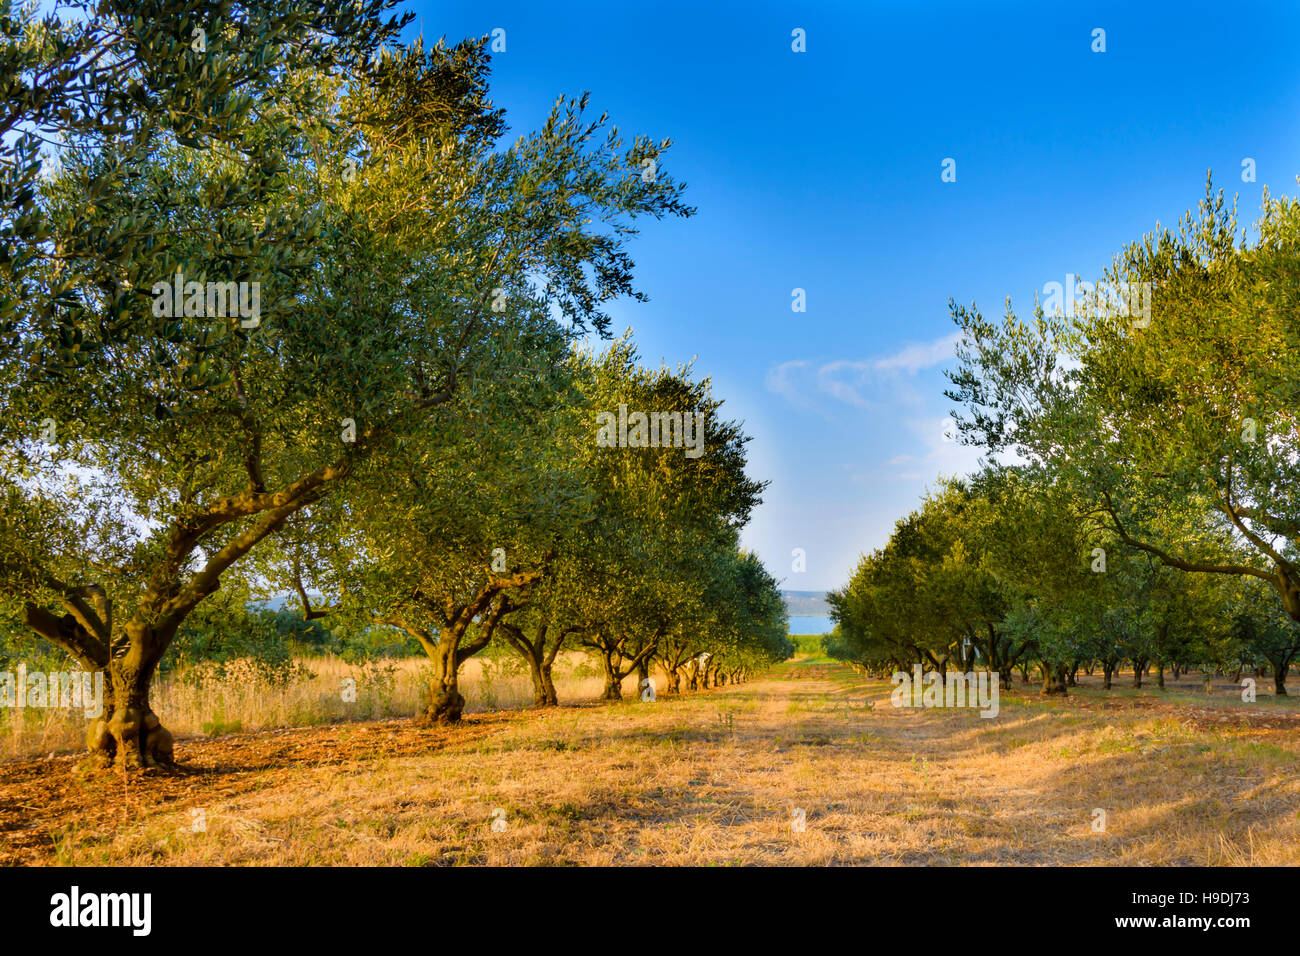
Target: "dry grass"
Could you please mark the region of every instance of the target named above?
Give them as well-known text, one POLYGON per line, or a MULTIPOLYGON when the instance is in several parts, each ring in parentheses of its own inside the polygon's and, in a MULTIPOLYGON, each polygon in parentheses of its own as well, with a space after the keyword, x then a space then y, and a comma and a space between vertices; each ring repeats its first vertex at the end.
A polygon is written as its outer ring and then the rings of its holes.
POLYGON ((889 685, 803 658, 749 685, 650 703, 574 705, 544 712, 475 714, 453 729, 417 729, 404 719, 182 741, 178 750, 190 772, 125 780, 113 773, 81 774, 73 757, 11 762, 0 786, 0 857, 4 862, 167 865, 432 864, 1018 864, 1259 865, 1300 863, 1300 783, 1296 775, 1300 714, 1292 703, 1269 698, 1247 707, 1134 693, 1107 694, 1085 687, 1066 700, 1045 700, 1020 685, 1003 694, 1001 717, 988 721, 967 710, 908 710, 889 707, 889 685), (1106 831, 1093 833, 1094 808, 1106 810, 1106 831), (804 810, 805 832, 792 828, 796 809, 804 810))
MULTIPOLYGON (((375 719, 416 714, 429 680, 429 664, 422 657, 354 665, 332 656, 299 660, 276 680, 248 661, 233 661, 218 670, 189 668, 171 673, 156 683, 151 703, 170 731, 177 736, 210 735, 275 728, 319 725, 341 720, 375 719), (355 680, 355 702, 344 701, 342 691, 345 679, 355 680)), ((80 710, 0 710, 0 759, 72 751, 83 745, 86 721, 80 710)), ((462 666, 461 686, 469 712, 522 708, 533 704, 532 684, 520 661, 509 657, 494 661, 476 656, 462 666)), ((599 697, 604 681, 596 667, 583 654, 571 653, 558 659, 553 670, 559 696, 569 701, 599 697)), ((625 692, 631 693, 635 680, 625 681, 625 692)))

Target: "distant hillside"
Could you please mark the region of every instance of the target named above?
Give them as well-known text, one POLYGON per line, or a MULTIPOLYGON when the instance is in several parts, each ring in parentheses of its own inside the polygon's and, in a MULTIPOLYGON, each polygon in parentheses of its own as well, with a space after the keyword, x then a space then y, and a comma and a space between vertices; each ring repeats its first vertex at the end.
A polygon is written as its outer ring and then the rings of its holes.
POLYGON ((813 616, 826 615, 830 614, 830 608, 825 599, 827 593, 823 591, 811 591, 790 590, 781 592, 786 605, 788 614, 792 616, 813 616))

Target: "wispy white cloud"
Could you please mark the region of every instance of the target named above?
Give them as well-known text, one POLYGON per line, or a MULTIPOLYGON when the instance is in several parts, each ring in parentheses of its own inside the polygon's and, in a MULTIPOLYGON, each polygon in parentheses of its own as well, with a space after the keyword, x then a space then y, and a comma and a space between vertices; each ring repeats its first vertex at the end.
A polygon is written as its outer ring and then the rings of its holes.
POLYGON ((882 371, 900 370, 913 375, 924 369, 933 367, 955 357, 956 346, 960 339, 960 333, 953 333, 947 336, 925 343, 911 344, 892 355, 876 360, 875 367, 882 371))
POLYGON ((810 364, 804 360, 792 360, 770 368, 765 378, 765 386, 768 391, 783 396, 795 404, 804 407, 811 407, 807 395, 799 389, 796 379, 800 377, 800 371, 810 364))
POLYGON ((799 406, 820 411, 830 422, 837 418, 826 412, 838 405, 871 412, 862 434, 867 457, 845 465, 849 482, 876 486, 880 480, 930 485, 940 477, 967 474, 977 470, 983 449, 960 443, 956 425, 944 407, 946 403, 930 378, 921 379, 921 374, 953 361, 959 334, 951 334, 931 341, 907 344, 889 354, 859 360, 839 359, 822 363, 800 359, 777 364, 767 373, 766 388, 799 406))
POLYGON ((824 364, 817 369, 815 381, 817 390, 852 406, 870 409, 880 407, 879 403, 870 401, 861 392, 872 384, 873 378, 868 367, 862 363, 841 360, 824 364))
POLYGON ((814 408, 816 395, 825 395, 852 407, 876 411, 901 403, 919 405, 922 399, 906 379, 954 357, 958 334, 954 333, 929 342, 910 344, 889 355, 863 360, 837 360, 817 365, 804 359, 788 361, 772 367, 767 374, 764 387, 801 407, 814 408))

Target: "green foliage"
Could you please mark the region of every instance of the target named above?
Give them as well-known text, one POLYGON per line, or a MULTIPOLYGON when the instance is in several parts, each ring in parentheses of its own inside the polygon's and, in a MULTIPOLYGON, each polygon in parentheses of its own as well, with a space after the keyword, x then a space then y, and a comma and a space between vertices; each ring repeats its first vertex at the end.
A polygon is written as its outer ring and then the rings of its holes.
POLYGON ((267 657, 286 623, 240 612, 190 619, 225 583, 240 576, 253 549, 298 525, 318 560, 329 547, 368 556, 357 570, 349 653, 378 647, 361 611, 406 600, 398 593, 431 572, 443 588, 495 546, 534 564, 581 498, 543 434, 564 403, 566 346, 574 336, 607 328, 610 300, 639 297, 627 248, 637 217, 691 215, 662 160, 670 142, 622 138, 605 117, 588 118, 585 99, 559 100, 538 131, 503 145, 504 117, 488 100, 486 41, 387 48, 402 24, 380 19, 387 2, 154 4, 146 9, 107 1, 70 5, 85 16, 71 23, 19 12, 0 50, 8 79, 0 121, 14 165, 0 185, 0 338, 0 616, 143 689, 175 640, 180 659, 248 652, 267 657), (260 288, 258 314, 213 309, 204 286, 230 281, 260 288), (40 177, 32 142, 44 132, 58 161, 40 177), (341 535, 312 534, 347 524, 369 538, 366 549, 341 535), (640 177, 641 160, 654 156, 657 177, 640 177), (414 541, 437 542, 436 553, 410 548, 414 541), (88 56, 100 67, 75 69, 88 56))
POLYGON ((795 653, 805 655, 821 655, 827 645, 827 641, 832 639, 834 635, 791 635, 790 639, 793 644, 795 653))
POLYGON ((1039 305, 1029 321, 1008 310, 1002 323, 989 322, 973 307, 951 307, 963 337, 950 397, 963 404, 962 433, 993 451, 1010 447, 1061 476, 1120 540, 1180 570, 1256 579, 1272 586, 1285 612, 1300 620, 1300 485, 1300 438, 1294 414, 1300 390, 1298 295, 1300 283, 1300 202, 1265 196, 1255 241, 1237 232, 1236 211, 1208 185, 1199 213, 1123 249, 1106 277, 1112 284, 1149 289, 1149 315, 1124 315, 1098 305, 1048 317, 1039 305))
MULTIPOLYGON (((389 657, 423 650, 431 659, 431 706, 458 713, 455 674, 466 658, 490 647, 498 628, 537 670, 581 637, 617 668, 699 658, 703 674, 738 676, 793 653, 776 582, 738 540, 764 486, 747 476, 744 431, 692 369, 643 369, 628 338, 598 355, 576 347, 586 333, 606 336, 614 298, 641 299, 628 246, 639 218, 692 215, 664 162, 670 141, 624 136, 582 98, 558 100, 535 132, 505 142, 505 115, 490 102, 487 41, 397 44, 403 20, 383 20, 389 0, 278 2, 72 0, 72 18, 6 9, 0 51, 0 133, 0 489, 0 624, 8 634, 34 633, 141 701, 158 666, 203 682, 230 672, 276 684, 293 678, 295 656, 331 653, 391 676, 389 657), (601 447, 592 422, 623 403, 640 410, 703 416, 704 450, 601 447), (239 289, 239 307, 217 308, 213 283, 239 289), (296 606, 272 612, 264 599, 291 590, 296 606)), ((230 729, 217 713, 210 732, 230 729)))
POLYGON ((1008 309, 1001 322, 987 320, 975 306, 950 306, 961 336, 949 397, 963 406, 959 422, 965 439, 992 454, 1013 451, 1026 463, 1015 468, 988 466, 968 482, 945 482, 895 532, 886 547, 864 558, 847 587, 829 596, 838 629, 827 645, 832 655, 878 669, 919 661, 971 663, 974 658, 1007 674, 1021 657, 1039 663, 1047 692, 1082 663, 1099 662, 1108 676, 1121 662, 1229 670, 1266 659, 1279 689, 1296 652, 1295 622, 1300 620, 1300 436, 1294 416, 1299 389, 1300 202, 1266 196, 1254 241, 1238 233, 1235 211, 1208 185, 1199 213, 1123 249, 1104 278, 1111 288, 1130 290, 1129 309, 1111 307, 1100 294, 1049 315, 1039 303, 1028 320, 1008 309))

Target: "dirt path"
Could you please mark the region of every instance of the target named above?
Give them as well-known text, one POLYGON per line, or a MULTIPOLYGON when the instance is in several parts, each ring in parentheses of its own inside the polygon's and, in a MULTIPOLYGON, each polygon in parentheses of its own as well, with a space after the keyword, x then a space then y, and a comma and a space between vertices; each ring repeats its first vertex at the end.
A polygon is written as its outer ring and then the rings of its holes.
POLYGON ((1003 694, 1001 716, 987 721, 973 711, 891 708, 888 683, 859 679, 843 667, 801 659, 750 684, 658 701, 475 715, 453 730, 420 730, 404 720, 347 724, 183 741, 177 750, 188 771, 129 780, 112 773, 78 774, 74 756, 0 764, 0 862, 8 864, 631 864, 1300 863, 1300 788, 1294 770, 1300 750, 1290 712, 1274 709, 1251 726, 1247 712, 1159 705, 1128 706, 1085 694, 1048 702, 1019 687, 1003 694), (1105 832, 1095 830, 1098 809, 1105 811, 1105 832))

